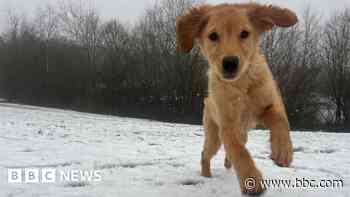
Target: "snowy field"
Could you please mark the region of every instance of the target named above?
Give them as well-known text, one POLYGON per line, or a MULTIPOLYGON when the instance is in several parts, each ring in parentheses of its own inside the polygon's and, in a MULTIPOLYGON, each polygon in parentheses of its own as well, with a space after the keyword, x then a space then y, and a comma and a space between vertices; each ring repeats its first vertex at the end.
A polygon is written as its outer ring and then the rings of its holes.
MULTIPOLYGON (((223 167, 224 155, 222 149, 213 161, 213 179, 203 178, 199 175, 199 163, 203 137, 202 127, 179 124, 172 124, 153 121, 98 115, 35 107, 6 104, 2 103, 0 109, 0 197, 141 197, 231 197, 241 196, 237 180, 234 174, 223 167), (61 181, 49 184, 20 184, 8 183, 7 168, 51 168, 68 172, 74 169, 96 170, 101 172, 102 181, 65 182, 61 181)), ((345 197, 350 196, 350 134, 336 134, 316 132, 312 133, 293 132, 292 137, 295 149, 295 155, 293 165, 289 168, 278 168, 269 158, 268 131, 252 131, 249 135, 248 147, 255 160, 258 167, 263 172, 265 179, 289 179, 302 178, 319 180, 326 179, 340 179, 344 181, 344 187, 323 189, 319 188, 281 188, 270 189, 263 196, 270 197, 278 197, 282 196, 291 197, 315 196, 320 197, 345 197)))

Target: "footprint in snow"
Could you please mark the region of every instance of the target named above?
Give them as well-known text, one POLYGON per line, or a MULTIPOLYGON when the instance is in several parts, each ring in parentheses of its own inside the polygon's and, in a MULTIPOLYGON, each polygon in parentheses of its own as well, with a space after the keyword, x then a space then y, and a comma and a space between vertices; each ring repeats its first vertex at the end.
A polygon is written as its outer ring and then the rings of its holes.
POLYGON ((257 159, 265 160, 269 157, 259 156, 261 155, 254 155, 256 156, 252 156, 257 159))
POLYGON ((166 163, 169 165, 175 168, 185 167, 185 164, 177 163, 166 163))
POLYGON ((191 179, 185 179, 187 180, 182 180, 180 183, 181 185, 186 186, 195 186, 201 184, 203 184, 203 181, 199 180, 191 179))
POLYGON ((338 150, 332 149, 324 149, 311 151, 307 151, 305 148, 300 146, 301 147, 297 147, 293 149, 293 152, 297 152, 310 153, 315 153, 330 154, 335 152, 338 150))
POLYGON ((156 163, 147 162, 141 163, 128 162, 119 164, 109 163, 97 165, 95 165, 95 168, 101 170, 117 168, 119 167, 120 168, 133 168, 145 166, 151 166, 155 164, 156 163))
POLYGON ((112 169, 117 167, 117 165, 116 164, 112 164, 106 163, 108 164, 96 165, 95 168, 101 170, 108 169, 112 169))
POLYGON ((71 187, 75 188, 80 187, 85 187, 89 185, 89 183, 87 182, 70 182, 66 184, 65 183, 64 187, 71 187))
POLYGON ((293 148, 293 152, 304 152, 305 150, 305 148, 300 146, 298 147, 293 148))
POLYGON ((129 162, 131 163, 126 163, 118 165, 119 166, 123 168, 135 168, 141 166, 151 166, 155 164, 155 163, 148 162, 142 163, 135 163, 129 162))
POLYGON ((148 143, 149 146, 157 146, 161 144, 153 143, 148 143))
POLYGON ((336 150, 334 149, 325 149, 321 150, 316 150, 315 153, 319 153, 330 154, 336 152, 336 150))
POLYGON ((29 148, 25 148, 27 149, 24 149, 20 152, 29 152, 27 153, 31 152, 34 152, 36 150, 29 148))
POLYGON ((59 136, 62 138, 66 138, 71 136, 71 134, 66 134, 59 136))

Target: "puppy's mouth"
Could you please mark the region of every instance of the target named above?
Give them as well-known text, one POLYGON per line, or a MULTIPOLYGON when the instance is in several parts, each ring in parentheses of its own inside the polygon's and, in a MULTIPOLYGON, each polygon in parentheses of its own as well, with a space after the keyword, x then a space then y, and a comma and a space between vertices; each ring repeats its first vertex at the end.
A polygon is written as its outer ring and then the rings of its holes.
POLYGON ((236 78, 237 74, 236 72, 234 73, 228 73, 224 72, 222 75, 223 79, 228 80, 234 80, 236 78))
POLYGON ((247 65, 243 64, 239 66, 234 71, 230 72, 224 71, 226 70, 221 70, 220 77, 223 81, 229 82, 233 82, 238 80, 247 73, 248 70, 247 65))
POLYGON ((232 72, 228 72, 223 70, 221 74, 221 78, 226 81, 230 81, 231 82, 239 79, 240 78, 240 74, 241 70, 242 69, 238 68, 232 72))

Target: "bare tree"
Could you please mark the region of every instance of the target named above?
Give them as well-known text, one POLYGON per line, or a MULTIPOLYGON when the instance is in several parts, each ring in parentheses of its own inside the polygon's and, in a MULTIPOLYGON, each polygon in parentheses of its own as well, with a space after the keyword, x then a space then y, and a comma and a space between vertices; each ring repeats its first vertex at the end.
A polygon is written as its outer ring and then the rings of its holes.
POLYGON ((350 10, 348 9, 343 12, 334 16, 330 20, 326 25, 324 32, 323 52, 324 60, 324 68, 326 72, 327 78, 327 91, 335 107, 334 113, 330 113, 334 118, 333 122, 337 125, 342 125, 349 124, 350 120, 350 92, 349 88, 350 80, 350 16, 350 10))
POLYGON ((37 13, 37 15, 35 21, 36 26, 39 37, 44 40, 45 46, 45 71, 48 73, 50 69, 49 55, 50 43, 51 39, 57 37, 58 31, 58 15, 55 10, 51 5, 46 5, 46 6, 42 8, 38 8, 37 13))
POLYGON ((94 108, 93 102, 94 98, 98 93, 97 90, 97 86, 100 80, 100 76, 99 71, 97 67, 98 63, 98 57, 99 47, 101 43, 101 34, 100 29, 101 23, 99 15, 94 7, 90 4, 82 0, 77 1, 65 1, 60 4, 60 9, 59 14, 62 30, 70 40, 74 42, 83 48, 85 52, 87 65, 86 70, 87 75, 85 80, 87 85, 86 92, 86 97, 92 101, 87 101, 87 104, 92 108, 94 108))
POLYGON ((288 29, 274 29, 265 36, 262 45, 264 51, 268 60, 269 64, 280 87, 286 104, 288 114, 292 122, 299 127, 310 125, 317 122, 319 105, 320 105, 317 94, 318 90, 316 81, 320 71, 320 61, 319 48, 320 28, 317 22, 317 16, 313 14, 308 7, 304 12, 301 22, 297 25, 288 29))
POLYGON ((144 83, 151 89, 158 90, 152 94, 156 94, 158 99, 166 95, 168 97, 168 101, 179 104, 179 107, 188 105, 201 106, 197 104, 202 102, 198 99, 194 98, 198 96, 203 97, 203 93, 205 89, 205 79, 204 74, 206 70, 205 63, 201 65, 201 61, 198 50, 196 50, 190 55, 177 54, 176 49, 176 41, 175 28, 176 18, 181 15, 190 7, 200 2, 201 1, 189 0, 164 0, 154 6, 153 8, 146 10, 146 15, 137 28, 137 31, 142 35, 140 40, 141 44, 141 50, 143 51, 144 59, 148 59, 153 61, 145 62, 145 65, 150 69, 146 71, 145 76, 151 76, 152 81, 146 82, 144 83), (167 74, 172 72, 172 75, 167 74))

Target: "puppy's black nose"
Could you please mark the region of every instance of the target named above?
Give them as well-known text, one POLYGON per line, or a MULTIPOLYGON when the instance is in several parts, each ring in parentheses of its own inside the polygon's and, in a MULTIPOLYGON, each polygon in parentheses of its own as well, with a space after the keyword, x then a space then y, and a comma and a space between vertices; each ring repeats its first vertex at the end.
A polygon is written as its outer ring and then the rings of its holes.
POLYGON ((239 63, 239 58, 236 56, 228 56, 223 59, 223 68, 224 74, 232 75, 236 73, 238 69, 239 63))

